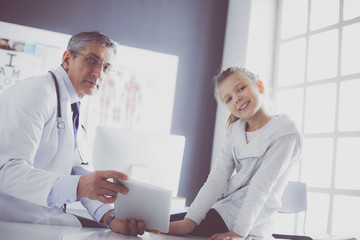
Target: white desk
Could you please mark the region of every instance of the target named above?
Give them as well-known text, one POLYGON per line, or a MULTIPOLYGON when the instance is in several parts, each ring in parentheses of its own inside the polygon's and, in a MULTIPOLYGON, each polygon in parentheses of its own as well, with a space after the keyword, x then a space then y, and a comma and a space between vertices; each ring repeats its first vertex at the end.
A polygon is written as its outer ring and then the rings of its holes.
POLYGON ((115 233, 107 229, 94 228, 90 228, 72 227, 48 225, 32 224, 23 223, 5 222, 0 221, 0 240, 56 240, 106 240, 151 240, 204 240, 208 238, 195 237, 179 236, 174 236, 161 234, 145 233, 144 235, 136 237, 128 236, 123 235, 115 233))

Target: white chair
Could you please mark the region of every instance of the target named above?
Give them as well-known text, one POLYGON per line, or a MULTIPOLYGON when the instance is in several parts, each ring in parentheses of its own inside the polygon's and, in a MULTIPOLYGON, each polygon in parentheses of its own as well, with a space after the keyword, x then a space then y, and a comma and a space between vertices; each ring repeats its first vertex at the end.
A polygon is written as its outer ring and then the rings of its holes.
MULTIPOLYGON (((304 223, 304 227, 305 225, 307 206, 307 191, 305 183, 289 181, 286 187, 282 196, 282 206, 278 213, 291 214, 295 214, 301 212, 305 212, 304 223)), ((279 239, 305 240, 312 240, 312 238, 308 236, 302 235, 275 234, 273 234, 273 237, 279 239)))

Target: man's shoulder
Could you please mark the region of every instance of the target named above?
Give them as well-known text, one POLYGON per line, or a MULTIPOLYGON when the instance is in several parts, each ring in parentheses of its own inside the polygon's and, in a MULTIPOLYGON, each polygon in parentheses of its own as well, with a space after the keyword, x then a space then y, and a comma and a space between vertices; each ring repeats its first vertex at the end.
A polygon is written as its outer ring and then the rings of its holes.
POLYGON ((23 79, 18 82, 8 89, 7 95, 12 95, 17 97, 23 99, 22 101, 36 102, 38 104, 45 100, 44 104, 49 102, 48 100, 56 95, 54 83, 51 79, 46 73, 42 75, 34 76, 23 79))
POLYGON ((51 89, 53 89, 54 82, 51 79, 48 74, 44 74, 42 75, 34 76, 27 78, 24 79, 20 81, 18 86, 21 88, 21 87, 25 87, 27 89, 36 89, 37 92, 52 92, 51 89))

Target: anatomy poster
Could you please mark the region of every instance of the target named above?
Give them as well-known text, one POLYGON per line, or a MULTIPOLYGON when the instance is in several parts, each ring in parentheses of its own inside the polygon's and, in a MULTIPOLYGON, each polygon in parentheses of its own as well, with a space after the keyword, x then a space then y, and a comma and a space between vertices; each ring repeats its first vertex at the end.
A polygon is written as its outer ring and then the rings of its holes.
POLYGON ((170 133, 177 71, 178 57, 171 55, 140 49, 124 46, 120 46, 118 50, 118 55, 116 71, 110 75, 108 79, 103 85, 97 96, 91 99, 89 114, 92 116, 97 116, 97 119, 89 116, 89 124, 102 126, 117 127, 141 131, 148 131, 166 133, 170 133))

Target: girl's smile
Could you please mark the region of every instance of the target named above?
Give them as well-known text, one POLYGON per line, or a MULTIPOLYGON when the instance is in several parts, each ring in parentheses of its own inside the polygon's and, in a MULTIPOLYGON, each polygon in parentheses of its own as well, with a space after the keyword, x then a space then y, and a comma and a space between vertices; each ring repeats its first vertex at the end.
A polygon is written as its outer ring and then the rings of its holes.
POLYGON ((219 94, 222 100, 226 105, 233 115, 238 118, 249 119, 258 111, 261 106, 261 95, 256 83, 252 82, 245 77, 240 74, 232 74, 223 81, 219 86, 219 94))
POLYGON ((240 107, 239 110, 240 111, 241 111, 247 108, 250 102, 249 100, 248 102, 247 102, 240 107))

